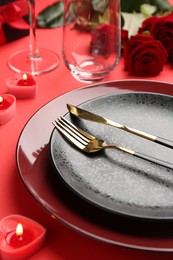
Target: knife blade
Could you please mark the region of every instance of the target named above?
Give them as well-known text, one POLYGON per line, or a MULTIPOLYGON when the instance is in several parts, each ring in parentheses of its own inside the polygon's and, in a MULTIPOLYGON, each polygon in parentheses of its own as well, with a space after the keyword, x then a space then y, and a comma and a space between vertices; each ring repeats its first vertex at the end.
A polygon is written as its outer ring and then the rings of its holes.
POLYGON ((82 109, 71 104, 67 104, 67 107, 70 113, 75 116, 82 119, 103 124, 117 128, 130 133, 146 139, 150 141, 152 141, 164 146, 168 147, 173 149, 173 141, 157 136, 129 127, 118 123, 101 116, 83 109, 82 109))

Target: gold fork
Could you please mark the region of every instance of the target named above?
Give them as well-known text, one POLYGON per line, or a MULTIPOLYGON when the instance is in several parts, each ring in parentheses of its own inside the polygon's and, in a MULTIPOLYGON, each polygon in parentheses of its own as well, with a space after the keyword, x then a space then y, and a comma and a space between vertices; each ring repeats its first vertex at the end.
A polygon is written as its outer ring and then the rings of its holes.
POLYGON ((168 168, 173 169, 173 164, 170 163, 141 153, 116 145, 107 144, 104 140, 99 139, 93 136, 79 128, 63 117, 61 117, 52 122, 56 129, 63 134, 64 137, 81 150, 87 153, 92 153, 108 148, 116 149, 132 155, 157 164, 164 166, 168 168))

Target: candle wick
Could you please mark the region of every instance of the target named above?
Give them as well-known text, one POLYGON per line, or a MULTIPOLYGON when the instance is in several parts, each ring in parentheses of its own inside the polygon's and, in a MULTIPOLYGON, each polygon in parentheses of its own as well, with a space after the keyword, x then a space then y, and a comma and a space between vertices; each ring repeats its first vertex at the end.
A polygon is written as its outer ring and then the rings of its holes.
POLYGON ((20 241, 24 240, 23 239, 22 235, 16 235, 18 236, 18 240, 20 241))

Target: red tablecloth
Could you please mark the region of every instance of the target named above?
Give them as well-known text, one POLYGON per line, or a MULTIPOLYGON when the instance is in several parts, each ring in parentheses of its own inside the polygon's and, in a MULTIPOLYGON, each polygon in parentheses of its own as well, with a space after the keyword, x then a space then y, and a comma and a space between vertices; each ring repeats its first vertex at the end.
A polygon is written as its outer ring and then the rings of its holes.
MULTIPOLYGON (((36 99, 17 100, 17 108, 15 116, 5 125, 0 126, 0 159, 1 163, 0 172, 0 219, 8 215, 15 214, 20 214, 26 216, 35 220, 42 224, 47 230, 46 242, 40 251, 31 257, 32 260, 37 259, 47 260, 62 259, 110 259, 131 259, 136 260, 153 259, 165 259, 163 260, 173 259, 173 253, 161 253, 130 249, 104 243, 85 236, 66 226, 60 222, 51 218, 37 203, 31 196, 26 189, 18 174, 15 157, 17 141, 24 126, 32 115, 41 107, 49 101, 62 94, 85 85, 85 84, 77 81, 73 78, 65 66, 63 62, 61 54, 62 40, 62 28, 54 29, 38 29, 37 34, 39 46, 51 49, 58 53, 60 57, 60 66, 55 70, 49 73, 37 77, 38 83, 38 95, 36 99)), ((7 64, 7 60, 10 54, 28 45, 28 36, 0 47, 1 58, 0 59, 0 93, 6 93, 7 91, 5 82, 7 78, 15 74, 9 69, 7 64)), ((123 60, 120 60, 119 64, 106 80, 134 79, 134 77, 128 74, 123 67, 123 60)), ((144 79, 155 80, 173 83, 173 69, 170 65, 166 65, 163 72, 156 77, 144 79)), ((52 1, 44 1, 38 0, 36 3, 37 12, 52 1)))

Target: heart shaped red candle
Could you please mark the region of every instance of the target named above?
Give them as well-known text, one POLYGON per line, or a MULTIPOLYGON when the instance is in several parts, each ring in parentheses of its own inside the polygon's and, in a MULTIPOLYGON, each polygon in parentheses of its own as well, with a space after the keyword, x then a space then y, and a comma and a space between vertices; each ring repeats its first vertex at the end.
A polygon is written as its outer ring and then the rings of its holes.
POLYGON ((31 74, 25 73, 19 73, 17 74, 16 74, 12 77, 7 79, 6 82, 7 88, 9 93, 13 95, 17 98, 32 98, 36 97, 37 93, 37 85, 38 85, 36 80, 31 74))
POLYGON ((16 98, 12 95, 6 94, 4 94, 0 96, 0 125, 4 124, 10 120, 14 115, 16 110, 16 98))
POLYGON ((44 243, 46 231, 45 228, 35 221, 20 215, 11 215, 1 220, 0 225, 1 236, 0 237, 0 247, 1 255, 2 259, 7 260, 19 260, 26 259, 38 251, 44 243))

